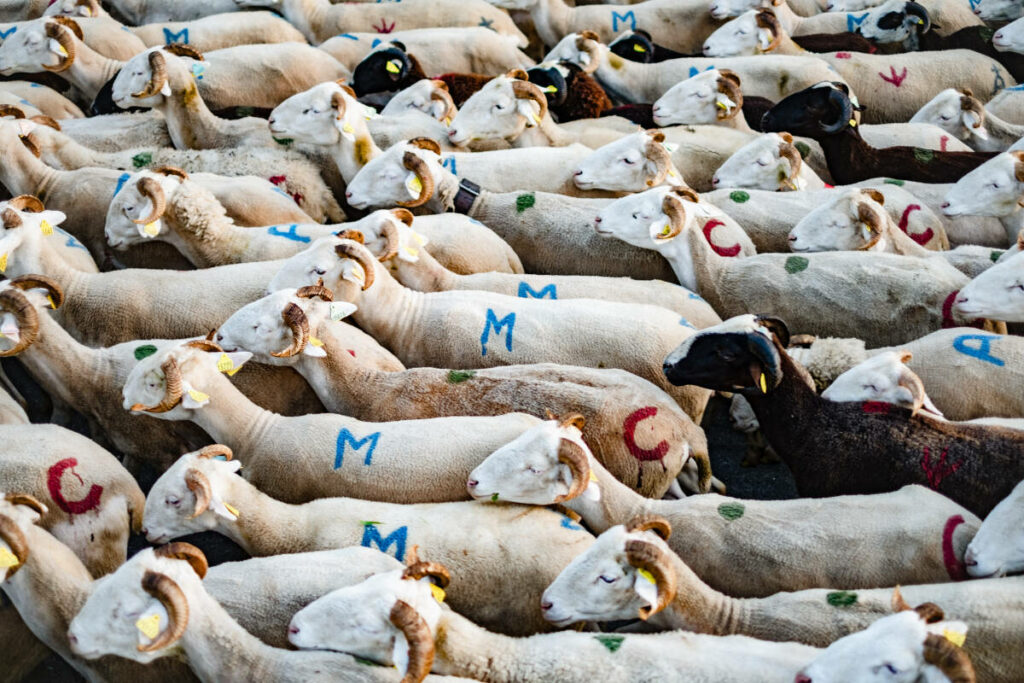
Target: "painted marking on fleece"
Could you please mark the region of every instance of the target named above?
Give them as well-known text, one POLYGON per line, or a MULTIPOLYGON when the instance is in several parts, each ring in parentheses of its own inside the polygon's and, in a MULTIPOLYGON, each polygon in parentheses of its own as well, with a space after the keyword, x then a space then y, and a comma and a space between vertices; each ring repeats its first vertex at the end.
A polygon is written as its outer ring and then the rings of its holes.
POLYGON ((993 96, 1006 87, 1006 83, 998 68, 994 63, 990 67, 995 76, 994 81, 994 85, 992 93, 993 96))
POLYGON ((119 192, 120 192, 124 185, 130 177, 130 173, 123 173, 118 178, 113 197, 114 195, 116 197, 119 192))
POLYGON ((953 543, 953 536, 957 527, 965 522, 964 518, 960 515, 954 515, 947 520, 944 527, 942 538, 942 545, 943 561, 948 574, 953 581, 965 581, 968 577, 965 567, 961 559, 957 558, 953 543))
POLYGON ((920 463, 928 481, 929 485, 932 489, 937 491, 940 484, 946 477, 953 474, 961 467, 964 462, 964 457, 954 463, 947 463, 948 448, 944 448, 938 460, 937 464, 933 464, 929 447, 924 447, 922 457, 920 463))
POLYGON ((286 232, 279 229, 278 226, 271 226, 265 231, 270 235, 281 237, 294 241, 302 243, 307 243, 311 242, 311 238, 297 233, 297 224, 291 224, 286 232))
POLYGON ((624 13, 620 13, 612 9, 612 32, 618 32, 620 23, 629 25, 630 30, 635 31, 636 29, 636 19, 635 12, 631 10, 624 13))
POLYGON ((17 31, 17 27, 15 26, 5 31, 0 30, 0 39, 5 39, 9 36, 13 34, 17 31))
POLYGON ((935 233, 930 227, 924 233, 913 234, 908 231, 909 217, 915 211, 921 210, 922 206, 915 204, 911 204, 906 207, 898 224, 899 229, 912 238, 917 244, 922 245, 926 244, 933 239, 935 233))
POLYGON ((720 504, 717 509, 719 515, 728 522, 734 521, 742 517, 745 512, 745 507, 743 503, 737 501, 720 504))
POLYGON ((538 291, 534 290, 527 282, 522 281, 519 283, 517 296, 521 298, 528 298, 541 299, 545 298, 552 299, 558 299, 556 285, 552 283, 543 287, 538 291))
POLYGON ((453 175, 457 175, 457 169, 456 160, 453 155, 449 155, 442 158, 442 167, 447 168, 453 175))
POLYGON ((597 635, 592 636, 611 653, 615 653, 621 646, 625 639, 626 636, 610 634, 608 635, 597 635))
POLYGON ((720 256, 727 257, 736 257, 741 251, 742 247, 737 243, 729 247, 721 247, 715 244, 711 236, 712 230, 716 227, 724 225, 724 222, 717 219, 711 219, 705 223, 702 230, 705 237, 714 252, 720 256))
POLYGON ((658 412, 658 407, 648 406, 639 409, 627 416, 623 423, 623 439, 628 450, 635 459, 642 462, 647 461, 662 460, 669 450, 669 443, 665 440, 661 440, 653 449, 645 449, 638 446, 635 440, 635 431, 639 423, 647 419, 655 417, 658 412))
POLYGON ((386 21, 382 16, 380 22, 380 26, 375 25, 371 26, 379 33, 383 34, 387 34, 392 33, 397 23, 393 21, 389 26, 386 21))
POLYGON ((334 464, 334 470, 338 469, 342 466, 345 452, 347 446, 351 446, 352 450, 357 452, 367 445, 363 466, 371 465, 372 457, 378 444, 381 432, 375 432, 361 439, 357 439, 347 428, 342 428, 338 436, 336 446, 336 456, 334 464))
POLYGON ((482 16, 478 25, 478 26, 490 29, 491 30, 497 30, 493 28, 494 19, 488 19, 482 16))
POLYGON ((855 592, 847 591, 838 591, 834 592, 831 592, 826 595, 826 600, 828 604, 837 607, 845 607, 854 605, 857 601, 857 595, 855 592))
POLYGON ((809 265, 809 261, 807 258, 798 256, 791 256, 785 261, 784 268, 788 274, 794 274, 806 270, 809 265))
POLYGON ((487 356, 487 344, 490 338, 492 328, 496 337, 500 335, 502 330, 507 327, 505 339, 505 347, 508 352, 512 352, 513 340, 513 334, 516 317, 514 312, 508 314, 499 321, 493 309, 488 308, 486 315, 485 325, 480 339, 482 351, 481 356, 487 356))
POLYGON ((858 16, 851 13, 847 13, 847 31, 852 33, 859 26, 863 23, 868 16, 868 11, 858 16))
POLYGON ((974 327, 979 329, 983 328, 984 323, 983 320, 976 320, 969 323, 961 324, 952 318, 952 307, 960 290, 956 290, 948 295, 944 301, 941 309, 942 319, 941 328, 945 329, 964 326, 974 327))
POLYGON ((362 522, 364 529, 360 546, 369 548, 375 546, 382 552, 386 553, 391 546, 395 546, 394 558, 400 561, 404 561, 408 531, 407 526, 401 526, 385 537, 382 537, 377 527, 379 522, 368 521, 362 522))
POLYGON ((994 365, 998 367, 1002 367, 1006 364, 1004 360, 995 356, 991 352, 991 344, 993 340, 1001 339, 1001 335, 967 334, 956 337, 953 341, 953 348, 957 351, 963 354, 994 365), (970 346, 966 343, 970 341, 978 341, 978 347, 970 346))
POLYGON ((584 529, 575 523, 569 516, 563 515, 560 525, 568 530, 581 531, 584 529))
POLYGON ((185 44, 189 44, 189 29, 185 28, 176 33, 165 27, 162 29, 165 39, 165 43, 169 45, 176 42, 180 42, 185 44))
MULTIPOLYGON (((688 73, 690 78, 694 76, 701 72, 701 70, 694 66, 691 66, 688 73)), ((702 71, 709 71, 715 68, 712 64, 702 71)))
POLYGON ((86 513, 98 507, 100 503, 103 487, 93 484, 85 496, 78 500, 68 500, 62 493, 62 477, 65 471, 69 470, 78 480, 80 484, 85 485, 84 479, 74 470, 78 463, 77 459, 72 457, 61 460, 48 469, 47 476, 47 483, 50 496, 56 505, 65 512, 71 515, 77 515, 86 513))
POLYGON ((887 76, 880 72, 877 72, 880 77, 885 81, 899 88, 907 77, 907 68, 903 67, 901 74, 897 75, 894 66, 890 66, 890 76, 887 76))
POLYGON ((59 227, 55 227, 54 230, 62 235, 66 236, 68 238, 64 246, 70 247, 77 248, 88 251, 88 249, 72 235, 59 227))

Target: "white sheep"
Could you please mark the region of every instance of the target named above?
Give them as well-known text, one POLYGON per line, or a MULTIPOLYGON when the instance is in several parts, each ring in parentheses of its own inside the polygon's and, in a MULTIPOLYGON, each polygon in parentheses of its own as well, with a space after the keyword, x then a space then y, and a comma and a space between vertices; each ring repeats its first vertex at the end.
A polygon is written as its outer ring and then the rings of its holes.
POLYGON ((1023 226, 1020 202, 1024 192, 1024 151, 1008 151, 994 157, 963 176, 947 190, 941 209, 946 216, 997 216, 1005 229, 1006 240, 1001 246, 1014 245, 1023 226))
POLYGON ((1012 21, 1021 17, 1022 13, 1022 9, 1020 5, 1010 0, 980 0, 977 5, 974 11, 980 18, 987 22, 993 22, 1012 21))
POLYGON ((715 172, 712 181, 713 188, 743 188, 780 191, 817 190, 824 189, 825 183, 808 165, 804 164, 800 151, 794 144, 793 137, 787 133, 765 133, 755 138, 732 154, 715 172))
MULTIPOLYGON (((1018 253, 1010 258, 991 267, 976 277, 961 289, 953 306, 954 312, 962 316, 972 316, 977 314, 994 319, 1009 322, 1024 322, 1024 254, 1018 253)), ((1024 251, 1024 236, 1017 243, 1024 251)))
POLYGON ((1024 569, 1024 555, 1021 551, 1021 514, 1024 497, 1024 483, 1021 483, 989 513, 967 548, 964 558, 967 573, 972 577, 979 578, 1017 573, 1024 569))
POLYGON ((957 571, 968 543, 982 521, 944 496, 919 486, 906 486, 893 493, 779 501, 742 500, 711 494, 672 500, 647 500, 620 483, 591 455, 576 426, 549 420, 493 453, 470 473, 467 485, 473 498, 540 505, 558 504, 578 514, 590 530, 597 534, 645 514, 665 517, 676 531, 667 542, 711 587, 734 597, 767 597, 778 592, 841 585, 851 588, 948 581, 962 576, 957 571), (900 525, 889 524, 894 517, 901 520, 900 525), (811 548, 806 538, 817 539, 811 548))
POLYGON ((992 44, 995 49, 1001 52, 1014 52, 1024 54, 1024 36, 1021 31, 1024 26, 1022 19, 1016 19, 1001 27, 992 37, 992 44))
POLYGON ((149 47, 160 46, 173 42, 183 42, 202 53, 234 46, 253 44, 268 44, 288 42, 304 43, 305 39, 301 32, 279 16, 271 12, 251 11, 243 13, 215 14, 189 21, 155 22, 129 28, 149 47))
POLYGON ((870 401, 894 404, 916 412, 923 410, 937 417, 944 417, 941 412, 926 394, 922 380, 905 365, 912 357, 912 353, 905 351, 886 351, 873 356, 840 375, 830 386, 821 393, 822 398, 837 402, 861 402, 870 401))
POLYGON ((157 0, 110 0, 110 5, 131 24, 136 26, 157 22, 190 21, 209 15, 235 12, 238 8, 235 0, 178 0, 173 5, 157 0))
POLYGON ((928 123, 942 128, 977 151, 1004 151, 1024 136, 1024 126, 1012 124, 986 111, 979 100, 972 95, 970 90, 963 91, 950 88, 939 93, 927 103, 911 118, 911 122, 928 123))
POLYGON ((70 100, 53 89, 30 81, 9 80, 0 83, 0 91, 27 101, 44 115, 59 120, 84 117, 83 112, 70 100))
MULTIPOLYGON (((132 34, 118 21, 109 16, 92 18, 78 17, 73 17, 73 22, 77 24, 84 36, 84 42, 101 55, 112 59, 127 60, 145 49, 145 44, 138 38, 132 34)), ((8 34, 17 30, 28 22, 13 24, 0 24, 0 32, 8 34)))
MULTIPOLYGON (((46 237, 43 241, 47 248, 60 256, 62 260, 76 270, 89 273, 98 273, 98 268, 87 248, 59 225, 67 218, 63 212, 47 211, 36 197, 29 195, 20 195, 7 201, 0 201, 0 212, 6 209, 11 209, 21 221, 21 225, 28 225, 32 229, 38 229, 46 237), (44 220, 49 227, 44 228, 44 220)), ((2 221, 5 227, 7 221, 2 221)))
POLYGON ((43 16, 65 16, 75 18, 110 17, 109 13, 103 9, 98 0, 53 0, 43 13, 43 16))

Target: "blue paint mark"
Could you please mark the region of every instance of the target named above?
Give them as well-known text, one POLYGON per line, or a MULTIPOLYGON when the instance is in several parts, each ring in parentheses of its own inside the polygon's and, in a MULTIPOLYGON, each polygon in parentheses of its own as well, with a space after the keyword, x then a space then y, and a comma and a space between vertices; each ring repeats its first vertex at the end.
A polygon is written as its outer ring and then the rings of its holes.
POLYGON ((88 249, 73 236, 61 228, 55 227, 54 230, 62 235, 66 236, 68 238, 65 246, 69 247, 78 248, 88 251, 88 249))
POLYGON ((679 324, 693 329, 697 329, 685 318, 681 318, 679 324))
POLYGON ((994 81, 994 87, 992 93, 993 96, 1006 87, 1006 83, 999 70, 998 66, 995 64, 991 64, 990 67, 995 76, 994 81))
POLYGON ((342 33, 337 36, 355 41, 360 41, 358 37, 348 33, 342 33))
POLYGON ((953 340, 953 348, 959 352, 964 354, 992 364, 1001 367, 1005 365, 1005 361, 992 355, 990 351, 991 342, 1002 337, 998 335, 969 334, 959 336, 953 340), (967 341, 978 341, 979 345, 976 347, 967 345, 967 341))
POLYGON ((1019 91, 1024 90, 1024 84, 1017 84, 1019 85, 1012 86, 1005 88, 1006 90, 1013 91, 1019 91))
POLYGON ((869 15, 868 11, 859 16, 849 13, 847 15, 847 32, 854 32, 855 28, 861 25, 869 15))
POLYGON ((981 0, 968 0, 972 11, 976 10, 981 4, 981 0))
POLYGON ((274 191, 283 196, 287 197, 292 200, 294 201, 294 199, 286 192, 280 188, 275 186, 275 187, 271 188, 273 192, 274 191))
MULTIPOLYGON (((689 77, 693 77, 702 71, 694 66, 689 67, 689 77)), ((703 71, 707 71, 711 70, 715 67, 712 65, 703 70, 703 71)))
POLYGON ((489 339, 492 328, 496 336, 500 335, 501 331, 507 327, 507 331, 505 339, 505 346, 507 351, 511 352, 513 343, 513 332, 516 316, 514 312, 507 315, 499 321, 493 309, 488 308, 486 315, 485 327, 481 336, 482 356, 486 356, 487 352, 487 343, 489 339))
POLYGON ((129 173, 122 173, 118 178, 113 197, 117 195, 121 190, 126 182, 131 177, 129 173))
POLYGON ((382 552, 386 552, 392 545, 396 546, 394 555, 397 560, 404 561, 408 530, 406 526, 400 527, 387 536, 382 537, 375 523, 364 523, 364 531, 360 546, 369 548, 375 546, 382 552))
POLYGON ((624 24, 628 23, 630 30, 635 31, 636 29, 636 18, 633 10, 620 14, 619 12, 612 10, 613 31, 618 31, 620 21, 624 24))
POLYGON ((10 29, 6 31, 0 30, 0 39, 5 39, 17 31, 17 26, 15 26, 10 28, 10 29))
POLYGON ((691 300, 705 301, 702 297, 697 294, 693 292, 688 292, 688 298, 691 300))
POLYGON ((368 444, 364 461, 364 466, 370 466, 373 454, 378 444, 382 432, 375 432, 362 439, 357 440, 351 432, 346 428, 342 428, 338 435, 336 449, 336 457, 334 465, 334 469, 338 469, 342 466, 346 445, 350 445, 353 451, 358 451, 368 444))
POLYGON ((267 233, 270 235, 281 237, 294 241, 302 243, 307 243, 311 242, 311 237, 300 235, 297 232, 297 224, 293 224, 287 227, 289 228, 287 232, 281 230, 276 226, 267 227, 267 233))
POLYGON ((557 292, 555 284, 550 284, 541 288, 539 292, 532 289, 527 282, 523 281, 519 283, 518 292, 518 297, 523 298, 528 298, 541 299, 545 298, 552 299, 557 299, 557 292))
POLYGON ((30 85, 31 88, 38 88, 43 87, 41 84, 33 82, 31 82, 30 85))
POLYGON ((454 156, 450 155, 442 158, 442 166, 450 170, 453 175, 457 175, 457 169, 456 160, 454 156))
POLYGON ((32 106, 32 103, 24 99, 20 99, 19 102, 24 105, 31 106, 32 106))
POLYGON ((374 38, 371 44, 371 48, 375 48, 383 42, 382 40, 378 38, 374 38))
POLYGON ((582 527, 574 523, 574 521, 569 516, 563 515, 560 524, 562 527, 570 530, 579 531, 583 531, 582 527))
POLYGON ((165 44, 171 44, 177 42, 181 42, 185 44, 189 44, 189 29, 185 28, 176 33, 167 28, 162 28, 165 39, 165 44))
POLYGON ((194 62, 191 66, 191 70, 193 77, 197 80, 202 80, 206 67, 203 63, 199 62, 194 62))

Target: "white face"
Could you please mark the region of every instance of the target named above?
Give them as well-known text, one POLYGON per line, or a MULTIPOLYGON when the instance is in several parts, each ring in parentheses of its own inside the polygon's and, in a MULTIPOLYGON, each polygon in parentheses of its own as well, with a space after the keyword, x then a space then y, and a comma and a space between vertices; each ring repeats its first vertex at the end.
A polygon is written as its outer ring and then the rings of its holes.
POLYGON ((92 17, 93 13, 89 7, 85 5, 78 5, 76 0, 58 0, 45 9, 43 16, 52 16, 59 15, 71 17, 92 17))
POLYGON ((399 115, 412 111, 420 111, 435 119, 443 121, 447 107, 447 102, 430 98, 437 87, 434 82, 429 79, 422 79, 396 94, 381 111, 381 115, 399 115))
POLYGON ((190 420, 196 411, 210 404, 210 397, 204 390, 218 373, 217 362, 223 355, 227 355, 234 368, 241 367, 252 355, 240 352, 225 354, 218 352, 205 352, 195 348, 172 345, 140 360, 126 379, 122 392, 124 409, 131 412, 134 405, 154 406, 161 402, 165 394, 166 378, 161 366, 170 355, 174 356, 182 376, 182 399, 175 407, 164 413, 140 413, 171 421, 190 420))
MULTIPOLYGON (((124 64, 114 81, 112 88, 112 99, 120 108, 139 107, 149 108, 156 106, 162 102, 163 96, 170 94, 170 88, 165 86, 164 91, 146 98, 134 98, 131 93, 141 92, 145 90, 152 76, 152 72, 149 63, 149 53, 161 49, 157 47, 140 53, 124 64)), ((163 53, 169 69, 175 56, 163 53)))
POLYGON ((9 75, 15 73, 36 73, 44 71, 43 66, 57 66, 61 62, 63 55, 59 43, 45 35, 45 20, 40 20, 19 24, 17 30, 0 43, 0 75, 9 75))
POLYGON ((233 516, 223 505, 222 486, 221 481, 222 477, 234 476, 242 464, 236 460, 226 461, 196 457, 194 452, 182 456, 155 482, 146 499, 143 527, 147 540, 154 544, 161 544, 188 534, 217 529, 219 524, 218 516, 234 520, 233 516), (188 487, 185 481, 186 472, 193 468, 202 472, 210 483, 214 498, 207 510, 193 518, 196 506, 196 496, 188 487))
POLYGON ((999 29, 993 36, 992 43, 995 48, 1000 51, 1008 51, 1024 53, 1024 17, 1013 21, 999 29))
POLYGON ((316 240, 305 250, 287 260, 273 277, 268 285, 267 292, 272 293, 286 289, 294 290, 305 286, 314 285, 322 278, 325 286, 331 290, 335 297, 335 301, 350 301, 356 298, 365 278, 362 266, 350 259, 339 257, 334 250, 339 241, 335 236, 327 236, 316 240))
POLYGON ((131 558, 113 573, 95 581, 90 596, 70 625, 68 633, 72 652, 87 659, 94 659, 111 654, 145 664, 179 649, 174 644, 158 652, 140 652, 137 647, 152 642, 136 625, 143 620, 153 620, 154 614, 161 632, 168 624, 168 614, 162 603, 142 589, 142 578, 147 568, 174 575, 173 580, 180 573, 167 566, 180 564, 191 570, 184 562, 155 559, 151 549, 145 549, 131 558))
POLYGON ((737 104, 718 91, 718 81, 720 74, 715 68, 682 81, 671 88, 653 104, 653 119, 657 125, 662 126, 681 124, 715 124, 718 120, 717 115, 724 105, 730 112, 737 104))
POLYGON ((766 0, 711 0, 709 9, 712 17, 719 20, 725 19, 731 17, 737 17, 746 12, 762 7, 767 7, 771 4, 766 0))
POLYGON ((772 42, 772 33, 767 29, 758 27, 756 23, 756 10, 750 10, 723 25, 714 31, 705 41, 703 45, 703 54, 707 57, 719 57, 752 56, 761 53, 772 42))
POLYGON ((906 406, 913 405, 914 395, 908 388, 899 384, 901 378, 907 370, 897 352, 885 352, 869 358, 843 373, 822 393, 822 397, 833 402, 854 402, 875 401, 906 406))
POLYGON ((134 175, 126 181, 119 192, 114 196, 108 209, 104 231, 107 244, 118 250, 125 250, 133 245, 155 240, 166 241, 168 229, 161 218, 144 225, 133 221, 150 216, 154 207, 151 200, 141 194, 138 185, 140 180, 145 177, 156 179, 164 190, 165 198, 169 204, 180 183, 180 178, 144 171, 134 175))
POLYGON ((577 65, 589 72, 595 70, 598 66, 590 54, 577 46, 579 33, 570 33, 563 37, 544 57, 543 62, 568 62, 577 65))
POLYGON ((455 145, 463 146, 475 140, 513 140, 519 136, 525 128, 539 125, 540 106, 532 100, 515 98, 510 79, 504 76, 500 76, 490 81, 463 103, 462 107, 451 123, 448 133, 450 142, 455 145))
MULTIPOLYGON (((617 199, 604 207, 598 214, 598 219, 595 223, 595 230, 601 235, 615 237, 634 246, 647 249, 656 249, 671 241, 686 241, 682 233, 670 239, 659 239, 669 219, 663 209, 663 200, 670 190, 666 187, 660 187, 617 199)), ((690 208, 692 204, 685 202, 683 207, 690 208)))
POLYGON ((977 116, 974 112, 966 112, 961 110, 961 93, 951 88, 942 91, 920 109, 911 119, 910 123, 925 123, 937 126, 959 139, 963 139, 972 134, 987 137, 982 130, 973 126, 978 123, 977 116))
MULTIPOLYGON (((636 618, 640 608, 651 604, 650 598, 641 597, 636 588, 638 582, 645 581, 629 563, 625 551, 626 541, 631 540, 642 540, 659 543, 652 532, 637 532, 627 533, 624 526, 619 525, 608 529, 583 553, 572 560, 544 592, 542 596, 542 607, 545 619, 559 627, 582 621, 605 621, 636 618)), ((668 553, 667 546, 661 545, 668 553)))
POLYGON ((983 20, 987 22, 996 21, 1011 21, 1021 17, 1024 9, 1018 0, 981 0, 975 6, 974 12, 983 20))
POLYGON ((986 318, 1008 322, 1024 322, 1024 254, 1018 254, 1007 260, 996 264, 976 277, 961 290, 954 305, 954 311, 966 319, 986 318))
POLYGON ((959 179, 949 191, 941 208, 946 216, 974 215, 983 216, 1007 216, 1015 211, 1022 194, 1022 185, 1016 178, 1015 169, 1018 159, 1009 153, 1003 153, 991 159, 959 179))
POLYGON ((1024 481, 1016 486, 1008 497, 1002 501, 991 511, 970 543, 965 554, 965 561, 968 574, 976 578, 999 576, 1024 571, 1024 481))
POLYGON ((888 219, 883 208, 857 190, 850 190, 814 209, 796 224, 789 234, 789 247, 795 252, 846 251, 860 249, 876 236, 872 229, 860 221, 858 215, 859 207, 863 204, 869 206, 884 221, 888 219))
POLYGON ((911 26, 916 20, 912 17, 906 17, 904 21, 892 28, 883 29, 879 25, 879 21, 882 17, 891 12, 903 12, 906 4, 904 0, 888 0, 888 1, 870 10, 868 15, 860 25, 860 33, 867 39, 876 41, 881 44, 897 43, 906 40, 911 34, 911 26))
POLYGON ((924 665, 923 646, 928 630, 922 619, 913 611, 904 611, 878 619, 866 629, 849 635, 834 642, 801 672, 810 683, 917 683, 924 665))
POLYGON ((441 157, 431 151, 400 143, 393 146, 365 164, 348 184, 346 195, 349 204, 358 209, 395 207, 400 202, 407 202, 420 197, 421 181, 414 172, 406 168, 403 162, 404 155, 408 150, 425 161, 437 184, 438 179, 451 174, 441 166, 441 157))
POLYGON ((344 127, 346 123, 355 130, 362 131, 365 127, 357 114, 363 110, 362 105, 342 90, 335 82, 323 83, 289 97, 279 104, 271 113, 268 123, 272 135, 279 139, 289 139, 308 144, 329 146, 338 143, 344 127), (338 122, 336 109, 332 105, 332 97, 340 92, 346 104, 344 120, 338 122))
POLYGON ((791 161, 780 156, 780 146, 785 143, 777 133, 768 133, 758 137, 734 152, 718 169, 713 176, 712 183, 715 188, 746 188, 776 191, 784 181, 791 178, 791 161))
POLYGON ((650 138, 645 132, 638 132, 618 139, 601 147, 581 161, 574 173, 573 182, 582 190, 600 189, 614 191, 625 191, 636 192, 648 189, 647 181, 657 175, 657 165, 647 157, 647 149, 650 138))

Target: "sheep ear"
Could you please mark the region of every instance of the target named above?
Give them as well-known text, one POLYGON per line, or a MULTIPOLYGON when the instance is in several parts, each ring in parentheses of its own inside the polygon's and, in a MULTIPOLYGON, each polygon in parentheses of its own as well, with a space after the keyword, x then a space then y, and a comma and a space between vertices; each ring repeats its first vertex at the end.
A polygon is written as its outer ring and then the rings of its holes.
POLYGON ((772 50, 772 43, 774 36, 770 29, 762 28, 757 30, 757 33, 759 46, 761 50, 766 52, 772 50))
POLYGON ((864 188, 860 190, 862 194, 868 197, 880 205, 884 205, 885 198, 883 194, 877 190, 873 188, 864 188))
POLYGON ((352 314, 357 310, 357 306, 351 303, 342 301, 329 303, 329 316, 332 321, 339 321, 352 314))
POLYGON ((534 127, 540 124, 541 119, 539 115, 540 108, 538 104, 532 100, 521 98, 516 103, 517 112, 525 118, 527 127, 534 127))
POLYGON ((658 605, 658 593, 656 581, 646 570, 635 568, 634 589, 638 596, 653 608, 658 605))
POLYGON ((192 387, 192 385, 185 380, 183 383, 183 392, 181 404, 184 408, 191 410, 196 410, 206 406, 210 401, 210 396, 192 387))
POLYGON ((409 662, 409 645, 403 633, 399 631, 396 634, 392 656, 392 661, 403 678, 408 670, 409 662))
POLYGON ((312 343, 308 343, 303 348, 302 353, 303 355, 315 358, 322 358, 327 356, 328 354, 323 348, 312 343))
POLYGON ((13 319, 7 319, 7 316, 3 316, 0 320, 0 337, 5 338, 12 343, 17 344, 20 342, 20 330, 17 324, 13 319), (1 322, 6 318, 7 322, 1 322))
POLYGON ((972 111, 964 111, 962 117, 963 123, 968 133, 974 135, 980 139, 987 140, 989 136, 984 127, 980 125, 981 123, 977 114, 972 111))
POLYGON ((217 367, 219 371, 232 376, 249 360, 251 359, 253 354, 248 352, 222 352, 217 361, 217 367))
POLYGON ((144 224, 137 224, 136 227, 140 236, 145 239, 152 239, 158 236, 162 231, 162 219, 158 219, 152 222, 144 224))

